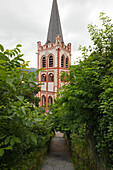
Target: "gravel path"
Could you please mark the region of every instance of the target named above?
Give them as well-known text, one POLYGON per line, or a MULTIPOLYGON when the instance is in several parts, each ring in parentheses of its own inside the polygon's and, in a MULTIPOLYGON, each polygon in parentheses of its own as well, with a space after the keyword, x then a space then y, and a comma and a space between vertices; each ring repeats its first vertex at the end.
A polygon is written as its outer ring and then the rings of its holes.
POLYGON ((56 132, 56 134, 55 138, 52 138, 51 141, 50 146, 49 153, 45 162, 42 168, 42 170, 74 170, 72 163, 70 162, 69 155, 68 147, 66 145, 64 137, 63 139, 63 134, 59 133, 61 132, 56 132))

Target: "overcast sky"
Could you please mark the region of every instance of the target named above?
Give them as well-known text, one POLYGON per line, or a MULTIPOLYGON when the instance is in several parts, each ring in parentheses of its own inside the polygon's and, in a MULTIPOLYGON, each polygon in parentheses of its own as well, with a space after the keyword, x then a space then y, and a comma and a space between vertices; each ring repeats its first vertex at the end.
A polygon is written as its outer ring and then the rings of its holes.
MULTIPOLYGON (((22 45, 22 53, 24 53, 24 58, 26 61, 30 61, 30 67, 37 67, 37 58, 36 54, 37 50, 37 41, 41 41, 43 46, 46 42, 51 10, 53 0, 0 0, 0 42, 6 49, 10 49, 14 48, 18 43, 22 45)), ((90 38, 87 27, 90 23, 94 24, 98 22, 100 12, 104 12, 113 20, 113 0, 57 0, 59 10, 62 29, 63 33, 64 42, 67 46, 67 43, 72 43, 72 63, 75 61, 79 54, 77 50, 80 45, 84 46, 85 45, 91 45, 90 38)))

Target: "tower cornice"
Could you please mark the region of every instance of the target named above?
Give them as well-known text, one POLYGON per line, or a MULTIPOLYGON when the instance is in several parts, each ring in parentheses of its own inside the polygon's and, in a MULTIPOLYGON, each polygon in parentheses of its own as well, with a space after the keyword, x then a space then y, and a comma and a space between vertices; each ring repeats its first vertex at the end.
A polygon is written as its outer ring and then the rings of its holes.
POLYGON ((63 43, 61 43, 61 38, 58 34, 56 37, 56 39, 55 43, 50 43, 42 45, 41 44, 40 40, 37 44, 38 44, 38 51, 44 51, 52 49, 58 47, 56 48, 60 47, 60 49, 65 51, 71 54, 71 43, 69 43, 66 45, 63 43))

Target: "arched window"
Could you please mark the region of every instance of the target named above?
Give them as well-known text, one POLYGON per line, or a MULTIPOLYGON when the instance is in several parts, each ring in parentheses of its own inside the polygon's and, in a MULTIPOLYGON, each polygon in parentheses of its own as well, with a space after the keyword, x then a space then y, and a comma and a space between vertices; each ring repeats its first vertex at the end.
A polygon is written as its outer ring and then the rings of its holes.
POLYGON ((45 105, 46 105, 46 98, 43 94, 42 99, 42 106, 45 105))
POLYGON ((49 59, 49 67, 53 67, 53 56, 50 56, 49 59))
POLYGON ((69 63, 68 56, 66 59, 66 68, 68 68, 69 63))
POLYGON ((48 103, 50 106, 53 102, 53 100, 51 96, 50 95, 48 99, 48 103))
POLYGON ((54 80, 54 76, 51 72, 48 76, 48 81, 53 82, 54 80))
POLYGON ((61 67, 64 67, 64 56, 62 56, 61 59, 61 67))
POLYGON ((46 67, 46 57, 43 57, 42 60, 42 67, 46 67))
POLYGON ((45 82, 46 80, 46 75, 44 74, 42 74, 41 79, 41 81, 45 82))

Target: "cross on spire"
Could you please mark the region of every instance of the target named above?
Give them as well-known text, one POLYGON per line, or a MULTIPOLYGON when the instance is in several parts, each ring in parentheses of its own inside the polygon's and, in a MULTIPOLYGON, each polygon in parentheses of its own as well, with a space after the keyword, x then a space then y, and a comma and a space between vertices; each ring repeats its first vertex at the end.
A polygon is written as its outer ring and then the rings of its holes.
POLYGON ((50 43, 54 43, 55 41, 56 36, 59 35, 61 36, 61 42, 64 43, 63 40, 62 30, 60 20, 58 7, 57 2, 57 0, 53 0, 53 2, 51 14, 49 26, 47 38, 47 40, 46 44, 50 43))

